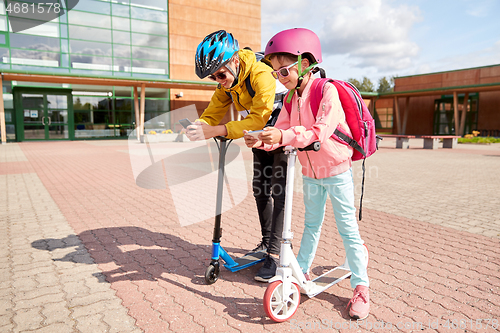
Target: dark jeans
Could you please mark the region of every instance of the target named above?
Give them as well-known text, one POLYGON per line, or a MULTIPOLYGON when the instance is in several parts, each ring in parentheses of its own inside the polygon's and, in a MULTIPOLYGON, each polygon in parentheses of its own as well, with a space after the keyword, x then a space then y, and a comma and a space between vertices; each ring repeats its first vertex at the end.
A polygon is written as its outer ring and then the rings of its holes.
POLYGON ((254 174, 253 179, 253 191, 256 202, 261 227, 262 239, 268 246, 268 253, 279 254, 280 250, 280 241, 282 237, 284 213, 286 183, 287 163, 287 157, 280 149, 280 153, 269 153, 263 150, 252 148, 254 158, 253 165, 254 174))

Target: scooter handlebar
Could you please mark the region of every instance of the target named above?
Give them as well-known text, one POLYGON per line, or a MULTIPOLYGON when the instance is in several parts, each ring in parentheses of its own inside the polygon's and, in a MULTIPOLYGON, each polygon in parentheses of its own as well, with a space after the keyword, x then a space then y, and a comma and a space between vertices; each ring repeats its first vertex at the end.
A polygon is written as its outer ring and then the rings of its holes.
POLYGON ((321 143, 318 141, 316 141, 307 146, 303 148, 298 148, 299 151, 308 151, 312 150, 315 151, 319 151, 321 147, 321 143))

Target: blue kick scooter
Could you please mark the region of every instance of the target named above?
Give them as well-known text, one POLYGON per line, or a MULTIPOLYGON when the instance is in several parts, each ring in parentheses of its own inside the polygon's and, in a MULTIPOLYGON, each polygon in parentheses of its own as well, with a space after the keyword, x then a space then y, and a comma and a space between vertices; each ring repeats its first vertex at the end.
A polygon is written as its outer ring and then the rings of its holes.
POLYGON ((205 282, 208 284, 214 284, 218 279, 220 271, 220 259, 224 260, 224 267, 230 271, 235 272, 254 265, 264 260, 266 253, 264 250, 247 254, 234 260, 223 248, 220 244, 222 230, 221 227, 221 219, 223 192, 224 180, 225 155, 226 155, 228 145, 233 141, 224 137, 216 137, 215 140, 219 149, 219 157, 218 176, 217 191, 216 208, 215 223, 212 244, 212 253, 210 265, 207 268, 205 274, 205 282))

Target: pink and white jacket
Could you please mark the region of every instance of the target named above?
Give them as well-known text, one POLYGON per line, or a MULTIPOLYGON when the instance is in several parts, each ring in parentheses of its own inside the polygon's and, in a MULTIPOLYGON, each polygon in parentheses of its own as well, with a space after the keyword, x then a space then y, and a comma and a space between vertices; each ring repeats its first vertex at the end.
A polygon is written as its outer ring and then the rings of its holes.
POLYGON ((331 84, 326 84, 316 119, 314 119, 310 104, 310 89, 314 79, 312 76, 299 98, 296 91, 291 100, 292 109, 290 113, 283 108, 275 125, 282 132, 282 143, 273 145, 264 144, 261 148, 267 150, 273 150, 280 146, 286 146, 290 145, 299 148, 305 147, 316 141, 321 141, 321 148, 318 152, 310 151, 298 152, 298 157, 302 167, 302 174, 308 177, 318 179, 335 176, 349 170, 352 164, 351 157, 353 153, 353 148, 339 142, 331 137, 338 124, 346 131, 350 133, 336 88, 331 84))

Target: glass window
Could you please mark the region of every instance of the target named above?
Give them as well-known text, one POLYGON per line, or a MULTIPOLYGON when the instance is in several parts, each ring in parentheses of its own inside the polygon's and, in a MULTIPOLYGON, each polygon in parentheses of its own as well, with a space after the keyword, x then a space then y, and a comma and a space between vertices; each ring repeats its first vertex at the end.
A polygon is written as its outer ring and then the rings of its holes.
POLYGON ((65 25, 60 25, 60 34, 61 38, 68 38, 68 29, 67 25, 63 24, 65 25))
POLYGON ((113 56, 115 57, 126 58, 130 58, 131 56, 131 50, 130 46, 126 45, 118 45, 114 44, 113 47, 113 56))
POLYGON ((53 67, 59 67, 59 62, 60 58, 59 53, 41 52, 37 51, 25 50, 19 50, 11 49, 11 64, 28 65, 44 66, 53 67))
POLYGON ((94 41, 99 41, 104 42, 111 43, 111 30, 93 28, 89 27, 75 26, 69 25, 69 32, 70 38, 75 39, 80 39, 94 41))
POLYGON ((69 67, 69 54, 61 54, 61 67, 69 67))
POLYGON ((142 6, 149 7, 154 9, 163 10, 167 10, 168 6, 167 5, 167 1, 165 0, 130 0, 130 1, 132 5, 137 4, 142 6))
POLYGON ((22 105, 23 109, 36 109, 43 108, 44 106, 44 100, 43 95, 33 94, 22 94, 22 105))
POLYGON ((67 23, 67 14, 63 14, 65 15, 61 15, 59 19, 60 19, 60 23, 67 23))
POLYGON ((119 30, 123 30, 130 31, 130 19, 126 18, 123 18, 113 17, 112 21, 112 25, 113 29, 119 30))
POLYGON ((10 46, 14 48, 20 48, 38 50, 43 50, 48 51, 59 52, 60 50, 59 40, 55 38, 36 36, 20 34, 21 33, 10 33, 10 46))
POLYGON ((108 2, 99 1, 87 0, 79 0, 76 6, 74 6, 72 10, 84 11, 89 12, 105 14, 109 15, 110 13, 110 3, 108 2))
POLYGON ((131 9, 131 16, 135 19, 139 19, 158 22, 167 23, 168 21, 168 13, 166 12, 161 11, 142 8, 132 6, 131 9))
POLYGON ((113 70, 119 72, 130 72, 131 64, 131 59, 117 59, 115 58, 113 62, 114 63, 114 67, 113 70))
POLYGON ((84 41, 80 41, 70 40, 70 49, 72 54, 82 54, 97 55, 110 56, 112 55, 111 48, 111 44, 84 41))
POLYGON ((7 31, 7 21, 6 17, 2 16, 0 18, 0 31, 7 31))
MULTIPOLYGON (((115 110, 132 110, 133 100, 131 99, 115 99, 115 110)), ((130 93, 129 94, 130 96, 130 93)))
POLYGON ((73 108, 76 110, 111 110, 110 105, 111 99, 101 97, 83 96, 73 96, 73 108))
POLYGON ((81 55, 71 55, 71 62, 72 68, 80 69, 103 70, 111 70, 112 58, 81 55))
POLYGON ((145 102, 145 110, 148 111, 156 111, 160 112, 165 111, 169 111, 169 100, 150 100, 146 99, 145 102))
POLYGON ((0 61, 4 63, 6 63, 10 62, 9 55, 9 49, 5 48, 0 48, 0 61))
POLYGON ((133 45, 144 46, 157 47, 161 48, 168 49, 169 42, 167 37, 165 37, 154 35, 140 34, 136 33, 132 33, 132 43, 133 45))
POLYGON ((67 96, 65 95, 47 95, 47 105, 49 108, 62 109, 67 109, 67 96))
MULTIPOLYGON (((14 108, 13 101, 13 95, 8 93, 4 93, 3 95, 4 101, 4 108, 7 109, 12 109, 14 108)), ((8 121, 9 123, 9 120, 5 120, 8 121)), ((12 121, 11 119, 10 121, 12 121)))
POLYGON ((12 22, 14 22, 16 26, 24 27, 29 26, 33 26, 35 22, 40 22, 39 25, 33 27, 28 29, 23 30, 16 33, 23 34, 28 34, 42 36, 55 37, 59 37, 59 24, 57 23, 45 22, 41 21, 37 21, 30 19, 22 19, 16 17, 15 19, 11 18, 9 24, 10 22, 10 31, 13 31, 12 26, 12 22))
POLYGON ((124 5, 113 3, 112 6, 112 14, 113 16, 117 16, 130 17, 130 8, 128 5, 124 5))
POLYGON ((110 29, 111 27, 111 20, 109 16, 90 13, 80 12, 75 11, 71 11, 67 14, 69 14, 69 23, 73 24, 89 26, 110 29))
POLYGON ((68 39, 61 39, 61 52, 66 53, 68 53, 69 52, 68 39))
POLYGON ((166 50, 159 49, 155 49, 143 47, 132 47, 132 55, 134 59, 145 59, 149 60, 166 61, 168 60, 168 55, 166 50))
POLYGON ((133 59, 133 63, 132 72, 137 73, 161 74, 167 74, 168 70, 168 63, 166 62, 157 62, 149 61, 137 60, 133 59))
POLYGON ((161 23, 150 22, 137 20, 132 19, 131 21, 132 31, 137 32, 160 35, 167 35, 168 33, 167 24, 161 23))
POLYGON ((0 34, 0 44, 6 44, 6 36, 2 34, 0 34))
POLYGON ((129 32, 125 32, 113 30, 113 43, 125 44, 129 45, 131 37, 129 32))

